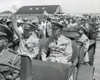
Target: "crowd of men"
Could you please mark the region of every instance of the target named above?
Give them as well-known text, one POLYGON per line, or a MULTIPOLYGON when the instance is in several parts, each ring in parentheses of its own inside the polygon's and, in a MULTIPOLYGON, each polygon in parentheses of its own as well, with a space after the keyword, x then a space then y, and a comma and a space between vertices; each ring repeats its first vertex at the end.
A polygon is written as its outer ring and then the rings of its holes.
MULTIPOLYGON (((48 40, 52 39, 52 41, 47 41, 49 42, 48 45, 44 46, 42 50, 41 51, 41 60, 45 61, 60 62, 66 64, 71 64, 70 60, 73 52, 71 39, 62 35, 62 30, 77 31, 80 35, 77 40, 82 42, 83 43, 85 48, 84 51, 86 54, 84 60, 84 62, 88 62, 89 60, 88 52, 89 44, 90 43, 89 40, 91 38, 96 38, 98 27, 99 29, 100 23, 100 18, 89 16, 91 15, 85 16, 83 15, 82 17, 72 16, 58 16, 56 15, 52 17, 48 17, 48 16, 41 18, 38 17, 38 21, 36 23, 34 20, 22 19, 17 19, 15 14, 14 14, 8 19, 2 18, 0 21, 0 61, 1 63, 10 64, 14 65, 20 68, 20 57, 10 52, 9 53, 9 49, 12 49, 17 52, 15 53, 21 55, 26 55, 30 57, 32 59, 36 59, 39 53, 40 39, 46 38, 50 38, 48 40), (55 27, 55 24, 58 24, 58 26, 56 25, 55 27), (48 53, 49 51, 49 55, 48 53)), ((13 76, 8 68, 5 68, 1 70, 5 72, 6 70, 7 75, 5 75, 5 78, 11 80, 15 76, 13 76)))

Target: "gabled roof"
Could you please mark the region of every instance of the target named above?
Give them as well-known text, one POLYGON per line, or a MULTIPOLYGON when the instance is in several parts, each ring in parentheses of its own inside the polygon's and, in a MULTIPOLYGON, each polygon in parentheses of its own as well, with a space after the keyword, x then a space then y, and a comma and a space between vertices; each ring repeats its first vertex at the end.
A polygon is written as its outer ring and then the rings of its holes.
POLYGON ((45 11, 49 14, 54 14, 59 6, 60 5, 44 5, 40 6, 24 6, 19 9, 16 13, 17 14, 43 14, 44 10, 45 11))

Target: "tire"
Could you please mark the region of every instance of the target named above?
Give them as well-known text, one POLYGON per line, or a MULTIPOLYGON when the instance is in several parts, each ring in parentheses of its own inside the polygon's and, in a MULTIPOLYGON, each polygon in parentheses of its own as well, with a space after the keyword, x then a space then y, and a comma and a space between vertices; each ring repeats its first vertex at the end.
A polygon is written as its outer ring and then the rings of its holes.
POLYGON ((95 49, 93 45, 89 50, 88 52, 89 54, 89 63, 92 67, 93 66, 94 60, 95 49))

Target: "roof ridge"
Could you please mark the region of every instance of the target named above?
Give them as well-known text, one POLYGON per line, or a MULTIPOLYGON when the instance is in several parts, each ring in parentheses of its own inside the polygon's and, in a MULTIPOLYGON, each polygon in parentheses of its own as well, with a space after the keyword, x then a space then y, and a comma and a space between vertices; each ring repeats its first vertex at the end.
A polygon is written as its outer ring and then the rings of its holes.
POLYGON ((30 5, 32 6, 22 6, 25 7, 34 7, 37 6, 35 7, 40 6, 61 6, 59 5, 32 5, 34 6, 30 5))

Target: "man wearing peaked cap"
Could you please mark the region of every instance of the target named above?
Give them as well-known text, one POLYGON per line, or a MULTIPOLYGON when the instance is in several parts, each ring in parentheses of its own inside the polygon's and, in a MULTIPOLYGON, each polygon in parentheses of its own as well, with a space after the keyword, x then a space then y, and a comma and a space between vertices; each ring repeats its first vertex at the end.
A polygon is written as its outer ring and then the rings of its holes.
POLYGON ((89 57, 88 52, 90 41, 86 34, 87 31, 86 30, 84 26, 82 27, 81 25, 79 29, 78 30, 78 34, 79 32, 80 36, 78 40, 79 41, 83 43, 85 56, 84 59, 84 63, 88 63, 89 61, 89 57))
POLYGON ((42 60, 46 61, 57 62, 68 64, 71 64, 71 61, 70 60, 72 56, 72 44, 71 40, 67 37, 66 37, 63 35, 61 29, 62 31, 63 26, 61 24, 54 22, 52 22, 53 25, 52 30, 52 34, 51 38, 54 40, 51 42, 43 48, 42 55, 42 60), (49 55, 46 53, 49 52, 49 55))
POLYGON ((13 40, 13 36, 11 31, 6 27, 5 26, 0 24, 0 52, 4 49, 7 44, 13 40))
MULTIPOLYGON (((0 24, 0 62, 1 64, 5 64, 12 65, 16 63, 14 62, 15 58, 20 61, 20 59, 21 58, 17 59, 17 55, 14 54, 9 51, 9 48, 7 48, 7 44, 12 41, 13 37, 12 33, 8 28, 3 25, 0 24)), ((5 78, 7 80, 12 80, 13 76, 11 74, 10 68, 7 66, 1 66, 0 64, 0 72, 2 72, 2 74, 5 78)), ((19 62, 18 66, 20 64, 19 62)))

